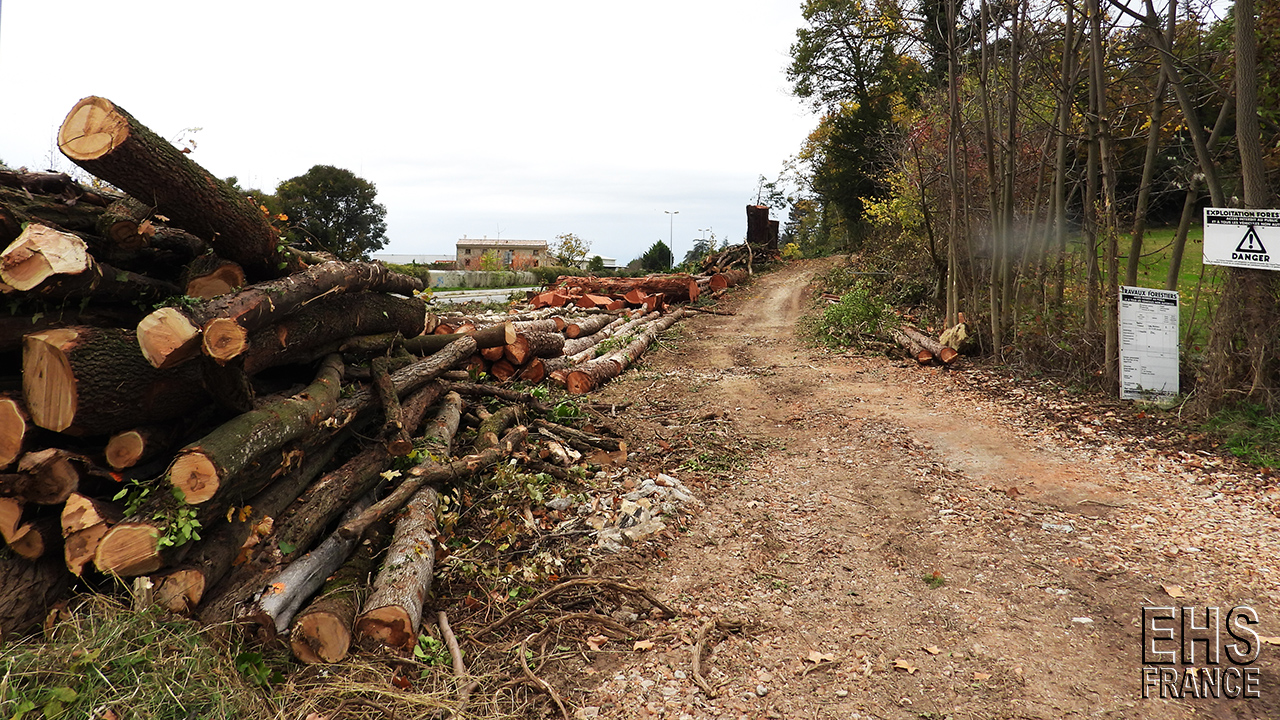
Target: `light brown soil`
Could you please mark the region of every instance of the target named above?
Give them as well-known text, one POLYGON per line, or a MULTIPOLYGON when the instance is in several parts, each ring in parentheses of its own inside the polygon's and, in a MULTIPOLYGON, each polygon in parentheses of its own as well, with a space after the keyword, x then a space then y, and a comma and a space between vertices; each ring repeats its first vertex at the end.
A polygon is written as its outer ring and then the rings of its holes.
POLYGON ((650 621, 651 650, 615 640, 558 679, 578 717, 641 718, 1107 718, 1264 717, 1280 715, 1280 682, 1271 645, 1262 645, 1261 699, 1142 699, 1141 608, 1145 605, 1252 605, 1261 617, 1260 636, 1280 636, 1277 493, 1272 479, 1210 454, 1191 451, 1154 416, 1131 405, 1079 400, 1052 383, 1027 383, 969 365, 952 370, 922 368, 886 358, 836 354, 807 347, 793 333, 819 262, 806 262, 760 277, 729 300, 736 316, 695 315, 637 370, 602 391, 602 401, 632 402, 632 416, 650 407, 648 425, 635 426, 634 448, 684 458, 683 467, 666 469, 701 491, 706 506, 677 533, 636 546, 611 568, 671 602, 683 615, 671 621, 650 621), (720 447, 767 448, 746 467, 718 476, 708 471, 724 454, 720 447), (711 698, 694 683, 692 660, 698 632, 710 623, 701 672, 716 693, 711 698), (716 620, 746 621, 742 630, 716 629, 716 620))

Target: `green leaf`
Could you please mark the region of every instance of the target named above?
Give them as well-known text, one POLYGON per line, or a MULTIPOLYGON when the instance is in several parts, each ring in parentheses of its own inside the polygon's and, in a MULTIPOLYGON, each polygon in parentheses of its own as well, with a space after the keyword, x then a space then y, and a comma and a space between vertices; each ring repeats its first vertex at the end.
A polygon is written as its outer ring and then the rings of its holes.
POLYGON ((296 544, 285 541, 281 541, 278 543, 278 547, 281 553, 285 554, 289 554, 294 552, 297 548, 296 544))

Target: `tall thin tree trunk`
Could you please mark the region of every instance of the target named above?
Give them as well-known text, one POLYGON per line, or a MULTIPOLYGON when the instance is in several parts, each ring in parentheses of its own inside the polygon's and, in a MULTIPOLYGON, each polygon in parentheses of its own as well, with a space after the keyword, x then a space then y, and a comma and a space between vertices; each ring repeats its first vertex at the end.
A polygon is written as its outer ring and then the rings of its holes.
POLYGON ((1055 296, 1055 306, 1062 307, 1066 280, 1066 244, 1067 150, 1075 77, 1073 62, 1075 51, 1074 5, 1068 2, 1065 6, 1064 38, 1061 65, 1061 90, 1058 110, 1057 143, 1055 159, 1054 196, 1054 228, 1057 252, 1057 282, 1055 296))

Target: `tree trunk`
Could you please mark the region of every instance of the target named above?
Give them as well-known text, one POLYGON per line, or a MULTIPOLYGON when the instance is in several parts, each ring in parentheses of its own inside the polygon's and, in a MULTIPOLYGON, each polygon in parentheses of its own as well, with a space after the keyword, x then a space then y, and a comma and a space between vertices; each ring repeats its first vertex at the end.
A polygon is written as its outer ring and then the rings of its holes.
POLYGON ((187 297, 202 299, 211 299, 240 289, 247 283, 243 269, 237 263, 210 255, 202 255, 193 260, 184 270, 182 280, 183 294, 187 297))
POLYGON ((11 475, 0 475, 0 495, 15 497, 25 502, 46 505, 62 504, 78 489, 80 474, 71 461, 72 453, 56 448, 47 448, 28 453, 19 460, 16 473, 11 475))
POLYGON ((146 362, 138 351, 136 335, 128 330, 79 326, 49 330, 27 335, 23 355, 23 386, 27 409, 34 423, 49 430, 79 435, 107 434, 142 423, 155 423, 185 416, 202 406, 208 400, 200 387, 197 369, 157 370, 146 362))
POLYGON ((188 432, 187 423, 176 422, 162 425, 147 425, 116 433, 108 441, 104 452, 107 462, 113 469, 122 470, 150 461, 172 452, 188 432))
POLYGON ((934 359, 933 353, 926 349, 913 337, 908 335, 900 329, 891 332, 891 335, 898 344, 908 352, 919 365, 929 365, 934 359))
POLYGON ((195 355, 198 341, 200 351, 224 364, 247 350, 249 334, 274 323, 322 295, 368 291, 411 295, 422 288, 422 280, 390 272, 380 263, 356 263, 328 262, 278 280, 260 283, 235 292, 205 301, 191 308, 163 308, 149 315, 138 327, 139 342, 144 355, 155 367, 169 367, 195 355))
POLYGON ((654 275, 638 278, 623 278, 619 277, 605 278, 564 276, 557 280, 557 286, 563 288, 577 288, 591 294, 613 294, 622 295, 637 288, 649 294, 664 293, 668 299, 678 302, 695 302, 700 294, 697 282, 690 275, 678 275, 654 275))
POLYGON ((959 357, 959 353, 953 348, 943 345, 937 340, 910 326, 902 326, 901 331, 911 338, 922 348, 926 350, 935 358, 945 365, 951 364, 959 357))
POLYGON ((434 539, 438 532, 436 519, 437 515, 438 495, 434 488, 424 486, 413 495, 396 524, 394 535, 363 611, 356 622, 356 633, 395 649, 410 650, 416 642, 424 602, 431 590, 435 556, 434 539))
POLYGON ((235 489, 236 475, 261 453, 280 446, 313 430, 323 421, 334 415, 341 387, 342 363, 340 356, 332 355, 323 362, 314 382, 298 394, 245 413, 224 424, 205 437, 181 450, 169 468, 169 480, 188 504, 201 504, 235 489))
POLYGON ((584 318, 571 323, 567 323, 563 329, 564 336, 570 339, 580 338, 596 333, 616 320, 613 315, 601 313, 584 318))
POLYGON ((32 561, 18 557, 0 547, 0 642, 41 623, 48 611, 63 595, 69 586, 72 579, 61 559, 51 555, 32 561))
POLYGON ((365 583, 375 568, 375 559, 390 539, 391 529, 382 522, 373 526, 347 562, 325 582, 319 595, 305 608, 297 614, 290 630, 290 646, 294 656, 304 663, 336 663, 345 658, 350 647, 355 619, 368 592, 365 583))
POLYGON ((534 357, 546 358, 562 355, 565 344, 565 336, 554 332, 544 332, 540 333, 520 333, 515 342, 505 346, 504 353, 507 360, 516 366, 522 366, 534 357))
POLYGON ((463 406, 463 401, 460 394, 455 391, 450 391, 446 395, 435 415, 423 430, 422 439, 426 447, 439 458, 447 458, 451 455, 450 448, 459 425, 463 406))
POLYGON ((181 293, 179 287, 174 283, 114 268, 95 260, 84 241, 75 235, 34 223, 27 226, 23 233, 0 254, 0 281, 29 296, 55 300, 90 298, 104 302, 154 303, 181 293))
POLYGON ((621 374, 643 353, 659 334, 668 328, 684 315, 683 309, 679 309, 653 322, 634 340, 627 346, 615 352, 587 363, 567 375, 567 389, 572 394, 583 394, 597 388, 605 382, 621 374))
POLYGON ((372 359, 371 366, 374 385, 379 397, 384 413, 384 420, 381 433, 389 454, 395 457, 404 457, 413 451, 413 442, 403 420, 401 406, 388 369, 388 360, 384 356, 372 359))
POLYGON ((70 110, 58 133, 59 147, 65 156, 95 176, 104 179, 140 201, 152 205, 157 213, 168 217, 175 224, 203 238, 216 248, 219 255, 239 263, 254 278, 277 277, 299 269, 300 264, 278 246, 280 233, 254 203, 203 169, 163 138, 156 135, 129 114, 103 97, 86 97, 70 110))

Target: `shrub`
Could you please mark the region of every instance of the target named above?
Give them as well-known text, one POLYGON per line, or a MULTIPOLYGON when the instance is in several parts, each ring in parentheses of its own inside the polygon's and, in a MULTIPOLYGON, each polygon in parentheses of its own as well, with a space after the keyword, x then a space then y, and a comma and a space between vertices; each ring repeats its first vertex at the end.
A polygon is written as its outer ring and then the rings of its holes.
POLYGON ((812 339, 831 348, 860 348, 867 340, 885 336, 899 324, 898 316, 880 297, 874 294, 867 283, 859 282, 843 294, 839 302, 826 307, 821 314, 807 318, 802 327, 803 331, 812 339))

